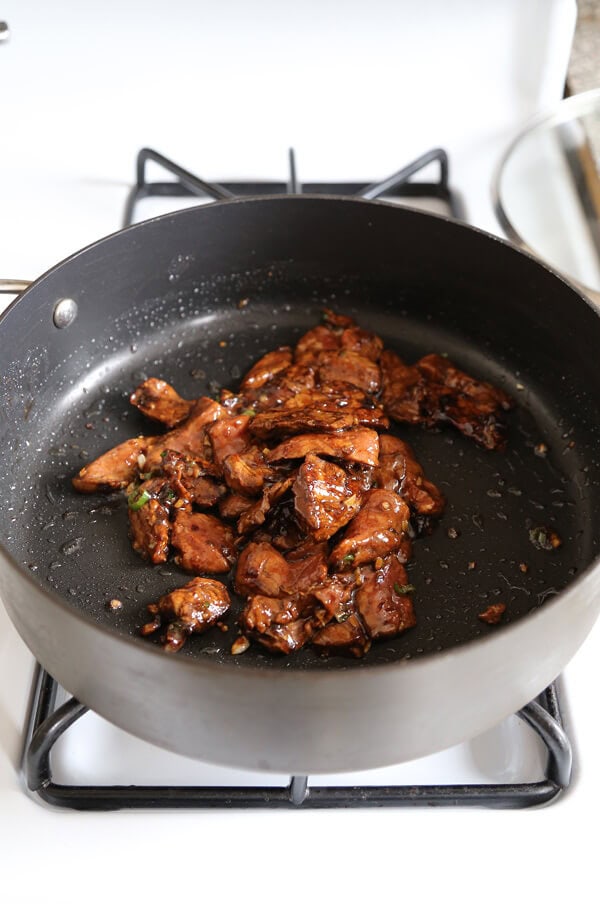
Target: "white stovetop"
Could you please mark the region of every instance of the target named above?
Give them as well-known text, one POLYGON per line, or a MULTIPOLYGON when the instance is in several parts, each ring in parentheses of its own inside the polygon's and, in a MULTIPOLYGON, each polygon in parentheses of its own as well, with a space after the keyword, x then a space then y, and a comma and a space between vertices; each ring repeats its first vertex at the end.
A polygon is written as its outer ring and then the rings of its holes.
MULTIPOLYGON (((137 148, 150 144, 206 178, 285 178, 286 147, 297 147, 301 179, 370 179, 386 175, 431 146, 444 145, 451 153, 453 181, 464 195, 472 223, 497 231, 489 200, 490 177, 501 152, 523 120, 559 99, 575 14, 573 0, 505 0, 487 5, 476 0, 358 3, 309 0, 301 5, 253 2, 89 3, 4 0, 0 13, 13 29, 11 42, 0 47, 0 84, 3 125, 0 131, 0 277, 32 278, 66 255, 118 226, 137 148)), ((453 810, 134 812, 89 814, 47 809, 25 794, 20 771, 21 737, 34 663, 0 605, 0 898, 4 901, 95 902, 133 897, 152 902, 171 896, 218 896, 219 900, 322 899, 336 895, 352 901, 409 895, 428 902, 459 890, 463 900, 497 902, 527 894, 551 902, 596 900, 596 840, 593 821, 600 801, 600 731, 595 691, 600 677, 600 633, 596 629, 566 671, 565 685, 576 741, 576 776, 569 794, 551 808, 523 813, 453 810)), ((449 758, 476 773, 480 751, 497 750, 478 770, 508 779, 515 770, 535 773, 535 758, 517 763, 502 753, 505 734, 525 731, 512 720, 449 758)), ((102 762, 107 736, 99 719, 91 716, 94 749, 78 763, 102 762)), ((408 782, 439 766, 432 762, 403 767, 408 782)), ((114 737, 110 742, 127 757, 130 743, 114 737)), ((194 766, 173 759, 167 768, 193 771, 194 766)), ((70 766, 71 747, 60 762, 70 766)))

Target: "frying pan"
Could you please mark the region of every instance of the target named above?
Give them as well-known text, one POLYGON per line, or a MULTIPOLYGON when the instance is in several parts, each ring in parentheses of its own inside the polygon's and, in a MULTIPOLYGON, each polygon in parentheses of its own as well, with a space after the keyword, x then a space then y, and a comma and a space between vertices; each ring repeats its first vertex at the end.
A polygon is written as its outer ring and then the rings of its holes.
POLYGON ((598 478, 600 371, 600 318, 589 302, 548 268, 498 239, 453 221, 380 202, 308 195, 225 201, 150 220, 103 239, 50 270, 15 301, 0 320, 2 499, 0 594, 18 631, 39 661, 71 694, 120 727, 173 751, 226 765, 291 773, 344 771, 380 766, 428 754, 484 731, 534 698, 562 670, 590 630, 600 606, 598 551, 600 486, 598 478), (172 656, 138 633, 148 603, 189 578, 173 564, 151 567, 133 553, 127 538, 126 504, 122 495, 81 497, 72 490, 70 477, 89 459, 126 438, 150 429, 126 397, 145 376, 160 375, 190 399, 234 384, 264 351, 291 342, 318 321, 324 304, 352 315, 410 362, 428 351, 446 354, 461 367, 506 389, 516 400, 506 453, 486 452, 461 435, 396 426, 392 429, 414 446, 428 476, 443 488, 448 508, 433 533, 418 540, 409 573, 419 625, 398 638, 375 643, 364 661, 320 657, 309 648, 292 657, 276 657, 257 646, 235 658, 229 651, 235 632, 236 602, 227 634, 215 628, 172 656), (537 549, 530 540, 540 526, 555 530, 564 541, 558 550, 537 549), (477 617, 493 601, 507 604, 504 624, 489 627, 477 617), (118 612, 106 605, 115 597, 124 604, 118 612))

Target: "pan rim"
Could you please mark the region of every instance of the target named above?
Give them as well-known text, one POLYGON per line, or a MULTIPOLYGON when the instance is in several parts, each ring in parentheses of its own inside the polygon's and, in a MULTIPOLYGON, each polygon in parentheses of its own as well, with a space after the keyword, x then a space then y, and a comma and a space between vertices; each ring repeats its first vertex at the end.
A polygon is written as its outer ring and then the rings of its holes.
POLYGON ((557 279, 580 298, 596 315, 600 316, 600 312, 592 299, 588 297, 580 286, 528 249, 520 247, 508 238, 504 238, 479 227, 466 223, 443 214, 404 205, 399 205, 389 201, 331 194, 302 193, 298 195, 284 194, 254 195, 220 200, 181 209, 149 218, 111 232, 76 250, 46 270, 32 281, 30 285, 9 304, 0 315, 0 328, 12 309, 33 290, 38 288, 45 279, 84 254, 122 235, 137 231, 174 218, 179 218, 229 206, 263 204, 267 202, 286 203, 295 203, 307 201, 338 202, 344 204, 364 205, 373 208, 385 208, 397 211, 402 215, 426 219, 438 220, 458 229, 468 231, 486 239, 490 239, 511 252, 530 261, 557 279))
MULTIPOLYGON (((308 193, 299 195, 265 195, 228 199, 185 208, 147 219, 104 236, 76 251, 44 272, 0 314, 0 330, 14 307, 42 285, 45 279, 84 254, 126 233, 139 231, 169 220, 198 215, 200 211, 229 206, 273 202, 286 204, 307 201, 348 203, 376 208, 390 208, 404 216, 438 220, 456 228, 473 232, 485 239, 492 239, 510 252, 527 259, 559 281, 591 309, 595 316, 600 317, 600 311, 581 289, 542 260, 505 239, 487 231, 444 215, 395 204, 389 201, 332 195, 308 193)), ((514 634, 524 625, 544 618, 544 614, 560 605, 566 605, 580 593, 580 589, 600 575, 600 556, 597 556, 568 586, 542 605, 513 622, 501 626, 500 630, 464 641, 452 647, 390 662, 369 662, 368 658, 352 665, 329 670, 309 667, 285 669, 277 672, 277 680, 301 681, 305 675, 321 675, 320 680, 335 680, 338 673, 343 673, 347 680, 353 674, 363 679, 366 672, 394 671, 400 668, 425 668, 432 659, 436 662, 452 658, 475 645, 492 644, 500 637, 506 637, 509 631, 514 634)), ((27 584, 45 596, 66 613, 77 618, 89 629, 93 629, 128 646, 132 644, 149 655, 164 657, 165 653, 161 648, 138 637, 124 634, 110 625, 96 622, 88 615, 73 607, 56 591, 43 587, 30 572, 5 546, 0 539, 0 567, 7 567, 17 573, 27 584)), ((270 676, 272 670, 258 666, 246 667, 228 661, 216 662, 184 656, 175 660, 200 673, 206 671, 213 673, 216 668, 248 674, 270 676)))

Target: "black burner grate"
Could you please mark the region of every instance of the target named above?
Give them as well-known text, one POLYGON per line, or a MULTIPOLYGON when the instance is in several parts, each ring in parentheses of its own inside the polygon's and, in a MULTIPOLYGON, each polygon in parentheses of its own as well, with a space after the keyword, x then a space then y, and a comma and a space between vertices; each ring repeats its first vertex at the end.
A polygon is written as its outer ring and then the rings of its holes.
POLYGON ((57 682, 40 668, 37 676, 27 736, 30 740, 26 752, 26 774, 28 787, 47 803, 58 807, 86 810, 197 808, 284 808, 313 809, 339 807, 474 806, 501 809, 512 809, 543 805, 554 801, 570 783, 572 758, 570 743, 564 731, 556 686, 552 685, 536 700, 517 713, 541 738, 548 752, 546 776, 542 781, 514 784, 427 785, 405 786, 356 786, 308 787, 308 776, 292 776, 288 785, 281 787, 213 787, 66 785, 53 782, 50 757, 52 748, 64 732, 87 712, 87 708, 73 697, 56 709, 57 682))
POLYGON ((429 198, 442 201, 454 219, 464 219, 464 210, 462 200, 456 191, 449 186, 449 158, 443 149, 433 149, 382 181, 373 183, 359 182, 346 183, 324 182, 300 183, 297 177, 294 151, 289 151, 289 178, 287 182, 265 181, 226 182, 222 184, 208 183, 189 172, 153 149, 143 148, 138 154, 136 168, 136 182, 128 196, 124 217, 124 226, 133 224, 138 202, 149 197, 176 197, 186 198, 196 196, 203 199, 221 200, 235 197, 274 194, 293 194, 304 193, 360 196, 370 200, 378 198, 408 202, 412 199, 429 198), (409 182, 414 175, 432 163, 439 163, 439 180, 434 182, 409 182), (157 164, 173 176, 175 180, 160 182, 147 181, 147 165, 148 161, 157 164))

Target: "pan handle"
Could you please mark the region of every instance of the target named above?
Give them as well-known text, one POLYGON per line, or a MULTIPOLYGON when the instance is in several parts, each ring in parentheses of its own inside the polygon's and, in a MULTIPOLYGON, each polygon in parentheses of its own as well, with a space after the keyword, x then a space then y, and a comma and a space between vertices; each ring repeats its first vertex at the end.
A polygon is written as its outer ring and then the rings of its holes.
POLYGON ((23 280, 0 279, 0 294, 20 294, 26 290, 31 285, 31 281, 23 280))

